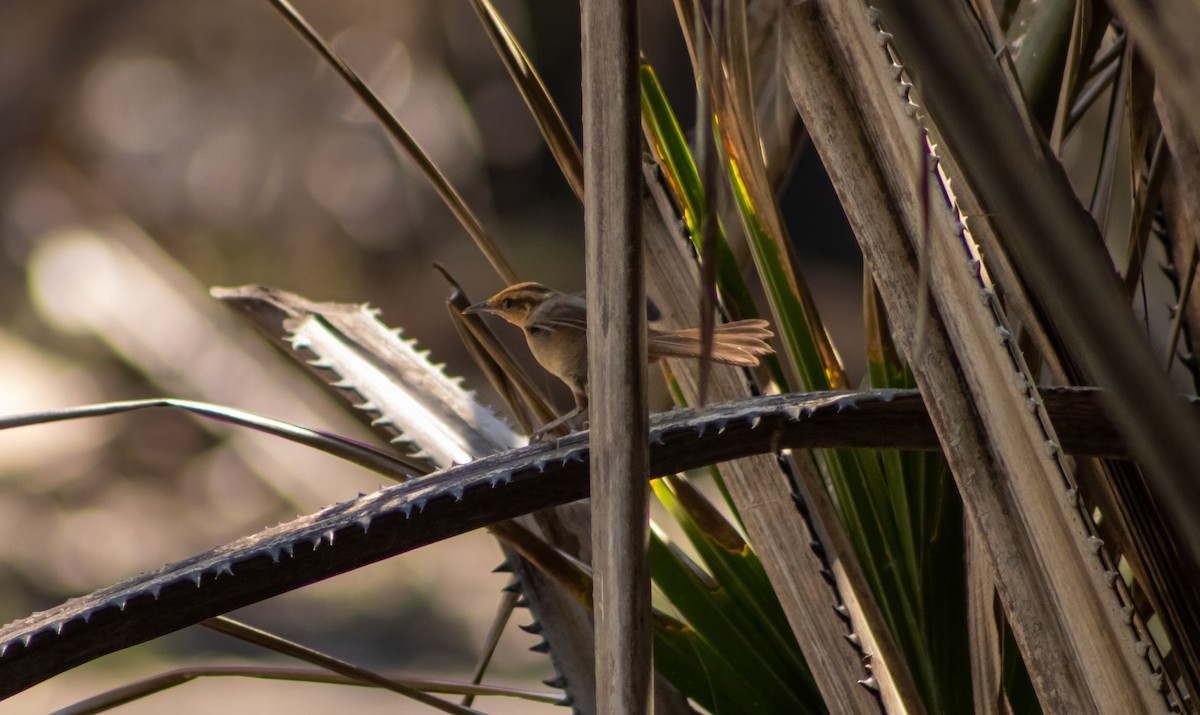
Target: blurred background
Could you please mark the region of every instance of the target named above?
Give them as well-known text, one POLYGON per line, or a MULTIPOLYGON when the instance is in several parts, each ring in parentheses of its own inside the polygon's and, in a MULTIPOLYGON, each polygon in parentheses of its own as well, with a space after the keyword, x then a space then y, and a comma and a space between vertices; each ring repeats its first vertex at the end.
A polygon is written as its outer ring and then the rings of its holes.
MULTIPOLYGON (((488 397, 445 315, 447 284, 431 267, 443 264, 477 301, 503 287, 439 199, 396 152, 369 114, 264 0, 53 0, 0 7, 0 414, 113 400, 167 396, 214 402, 371 440, 335 400, 207 294, 209 286, 259 283, 295 292, 314 300, 367 303, 488 397)), ((377 478, 297 446, 160 410, 0 433, 0 621, 8 621, 378 486, 377 478)), ((582 213, 466 0, 305 2, 296 6, 378 93, 472 206, 523 276, 566 290, 582 290, 582 213)), ((501 559, 493 538, 476 532, 334 579, 235 614, 247 621, 360 664, 420 676, 468 678, 506 578, 489 572, 501 559)), ((781 198, 802 265, 854 381, 862 377, 861 261, 814 154, 807 152, 781 198)), ((240 663, 267 656, 209 632, 190 630, 115 654, 0 703, 0 714, 44 712, 179 664, 240 663)), ((120 712, 247 712, 273 706, 291 711, 428 712, 427 708, 365 689, 228 680, 193 683, 120 712)), ((578 135, 580 103, 577 4, 496 2, 578 135)), ((692 76, 671 2, 643 2, 644 48, 686 126, 693 120, 692 76)), ((537 639, 510 627, 488 679, 534 685, 551 674, 544 656, 526 652, 537 639)), ((477 706, 492 712, 529 712, 530 706, 483 699, 477 706)))

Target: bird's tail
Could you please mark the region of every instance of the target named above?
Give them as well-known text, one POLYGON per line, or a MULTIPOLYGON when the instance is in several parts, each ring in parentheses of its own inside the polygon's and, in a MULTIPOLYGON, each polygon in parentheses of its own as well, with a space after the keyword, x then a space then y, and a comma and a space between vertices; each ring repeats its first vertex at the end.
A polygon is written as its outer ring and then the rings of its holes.
MULTIPOLYGON (((767 321, 758 319, 750 319, 715 325, 712 358, 715 362, 748 367, 758 366, 759 357, 774 352, 766 340, 773 336, 767 321)), ((666 357, 699 358, 701 353, 700 328, 668 331, 650 330, 648 334, 648 353, 651 359, 666 357)))

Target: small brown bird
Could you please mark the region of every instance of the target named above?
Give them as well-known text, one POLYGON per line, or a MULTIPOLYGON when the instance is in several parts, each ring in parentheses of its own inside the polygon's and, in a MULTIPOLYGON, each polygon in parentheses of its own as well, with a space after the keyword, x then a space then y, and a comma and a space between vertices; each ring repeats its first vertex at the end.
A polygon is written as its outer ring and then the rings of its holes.
MULTIPOLYGON (((465 314, 492 313, 523 329, 531 352, 543 367, 571 388, 576 404, 575 409, 537 430, 531 437, 537 439, 586 411, 588 405, 587 382, 586 302, 583 294, 564 294, 531 281, 510 286, 488 299, 467 308, 465 314)), ((742 320, 715 326, 712 357, 715 362, 750 367, 759 365, 759 356, 774 352, 765 340, 773 336, 766 320, 742 320)), ((647 352, 650 362, 666 357, 699 358, 702 351, 699 328, 667 331, 648 328, 647 352)))

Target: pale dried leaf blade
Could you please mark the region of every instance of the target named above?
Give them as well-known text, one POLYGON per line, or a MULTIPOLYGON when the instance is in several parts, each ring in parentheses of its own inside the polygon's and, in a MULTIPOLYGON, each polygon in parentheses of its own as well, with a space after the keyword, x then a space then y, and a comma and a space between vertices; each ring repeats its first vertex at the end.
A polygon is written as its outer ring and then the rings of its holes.
POLYGON ((379 414, 374 424, 391 427, 419 449, 419 453, 440 467, 463 463, 487 454, 520 446, 523 440, 489 408, 481 404, 454 379, 449 378, 421 352, 378 319, 377 312, 361 305, 313 302, 283 291, 251 286, 235 289, 214 289, 214 296, 234 304, 259 303, 283 312, 281 327, 293 348, 306 350, 316 357, 309 363, 330 373, 330 382, 340 388, 351 390, 361 396, 360 408, 379 414))

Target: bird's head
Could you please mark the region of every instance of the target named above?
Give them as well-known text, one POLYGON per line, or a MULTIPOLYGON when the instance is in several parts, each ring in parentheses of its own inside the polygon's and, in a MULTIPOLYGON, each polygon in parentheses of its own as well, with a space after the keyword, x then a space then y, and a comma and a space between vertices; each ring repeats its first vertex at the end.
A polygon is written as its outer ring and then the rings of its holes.
POLYGON ((555 295, 555 291, 535 282, 523 282, 508 287, 486 300, 466 308, 463 314, 474 314, 489 313, 494 314, 519 327, 524 327, 532 312, 545 301, 555 295))

